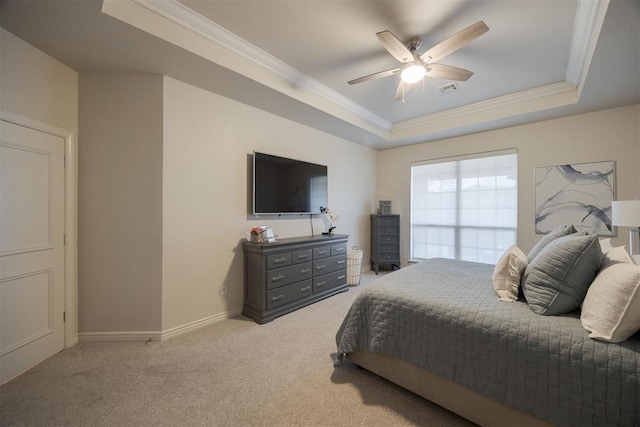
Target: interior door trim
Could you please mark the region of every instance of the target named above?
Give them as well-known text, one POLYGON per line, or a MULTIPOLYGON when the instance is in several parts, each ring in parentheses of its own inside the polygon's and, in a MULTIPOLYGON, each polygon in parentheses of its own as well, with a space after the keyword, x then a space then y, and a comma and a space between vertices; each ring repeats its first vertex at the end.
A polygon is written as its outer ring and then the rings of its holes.
POLYGON ((65 312, 64 337, 65 349, 74 346, 78 341, 78 324, 77 320, 78 314, 77 291, 77 199, 78 177, 78 163, 77 156, 78 150, 75 131, 70 130, 51 125, 35 119, 5 110, 0 109, 0 120, 63 138, 65 142, 64 195, 65 193, 64 210, 65 236, 64 259, 64 289, 65 293, 64 300, 65 312))

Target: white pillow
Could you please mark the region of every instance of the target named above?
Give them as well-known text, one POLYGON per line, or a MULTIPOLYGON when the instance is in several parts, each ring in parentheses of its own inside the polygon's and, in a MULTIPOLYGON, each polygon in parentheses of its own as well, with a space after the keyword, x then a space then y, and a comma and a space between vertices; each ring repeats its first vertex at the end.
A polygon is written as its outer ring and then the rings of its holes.
POLYGON ((494 290, 501 301, 505 301, 512 302, 518 299, 518 294, 521 277, 528 264, 528 259, 525 253, 514 244, 505 252, 496 264, 493 274, 493 282, 494 290))
POLYGON ((621 246, 619 247, 611 247, 605 252, 603 251, 605 258, 603 262, 608 260, 621 262, 628 263, 637 264, 636 260, 628 253, 625 246, 621 246))
POLYGON ((613 247, 611 243, 611 238, 607 238, 605 239, 600 239, 600 244, 603 255, 604 254, 611 250, 613 247))
POLYGON ((640 266, 627 262, 620 262, 609 258, 610 252, 605 255, 605 260, 600 271, 589 288, 582 306, 581 321, 584 328, 590 332, 590 338, 611 342, 623 342, 640 329, 640 266))

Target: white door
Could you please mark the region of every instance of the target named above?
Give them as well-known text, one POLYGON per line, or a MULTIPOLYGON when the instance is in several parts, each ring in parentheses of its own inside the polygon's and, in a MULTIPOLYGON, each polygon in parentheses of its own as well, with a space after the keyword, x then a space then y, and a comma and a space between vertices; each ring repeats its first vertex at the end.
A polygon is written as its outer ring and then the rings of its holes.
POLYGON ((0 385, 24 372, 64 348, 64 170, 64 139, 59 137, 0 120, 0 385))

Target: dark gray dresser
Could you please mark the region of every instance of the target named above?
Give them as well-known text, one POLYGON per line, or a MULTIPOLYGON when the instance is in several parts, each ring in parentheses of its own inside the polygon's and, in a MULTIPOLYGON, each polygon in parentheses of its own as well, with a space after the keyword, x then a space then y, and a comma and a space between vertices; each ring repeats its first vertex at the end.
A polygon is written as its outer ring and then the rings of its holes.
POLYGON ((271 321, 277 317, 349 289, 346 283, 346 260, 348 235, 332 235, 330 236, 310 236, 282 239, 274 243, 259 244, 247 242, 243 242, 245 273, 245 300, 242 314, 261 324, 271 321))
POLYGON ((380 264, 389 264, 393 270, 399 269, 401 264, 400 253, 400 216, 391 214, 371 214, 371 245, 370 256, 371 266, 378 275, 380 264))

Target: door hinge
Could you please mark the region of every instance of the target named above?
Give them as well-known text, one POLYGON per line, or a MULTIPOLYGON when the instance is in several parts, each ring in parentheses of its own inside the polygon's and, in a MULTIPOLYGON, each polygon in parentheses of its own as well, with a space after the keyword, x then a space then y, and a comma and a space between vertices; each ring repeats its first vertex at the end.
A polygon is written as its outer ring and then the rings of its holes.
POLYGON ((66 232, 63 236, 63 245, 66 245, 67 241, 66 236, 66 232))
POLYGON ((64 159, 64 166, 65 168, 68 167, 68 158, 65 154, 64 159))
POLYGON ((63 322, 66 323, 66 311, 64 311, 63 314, 63 322))

